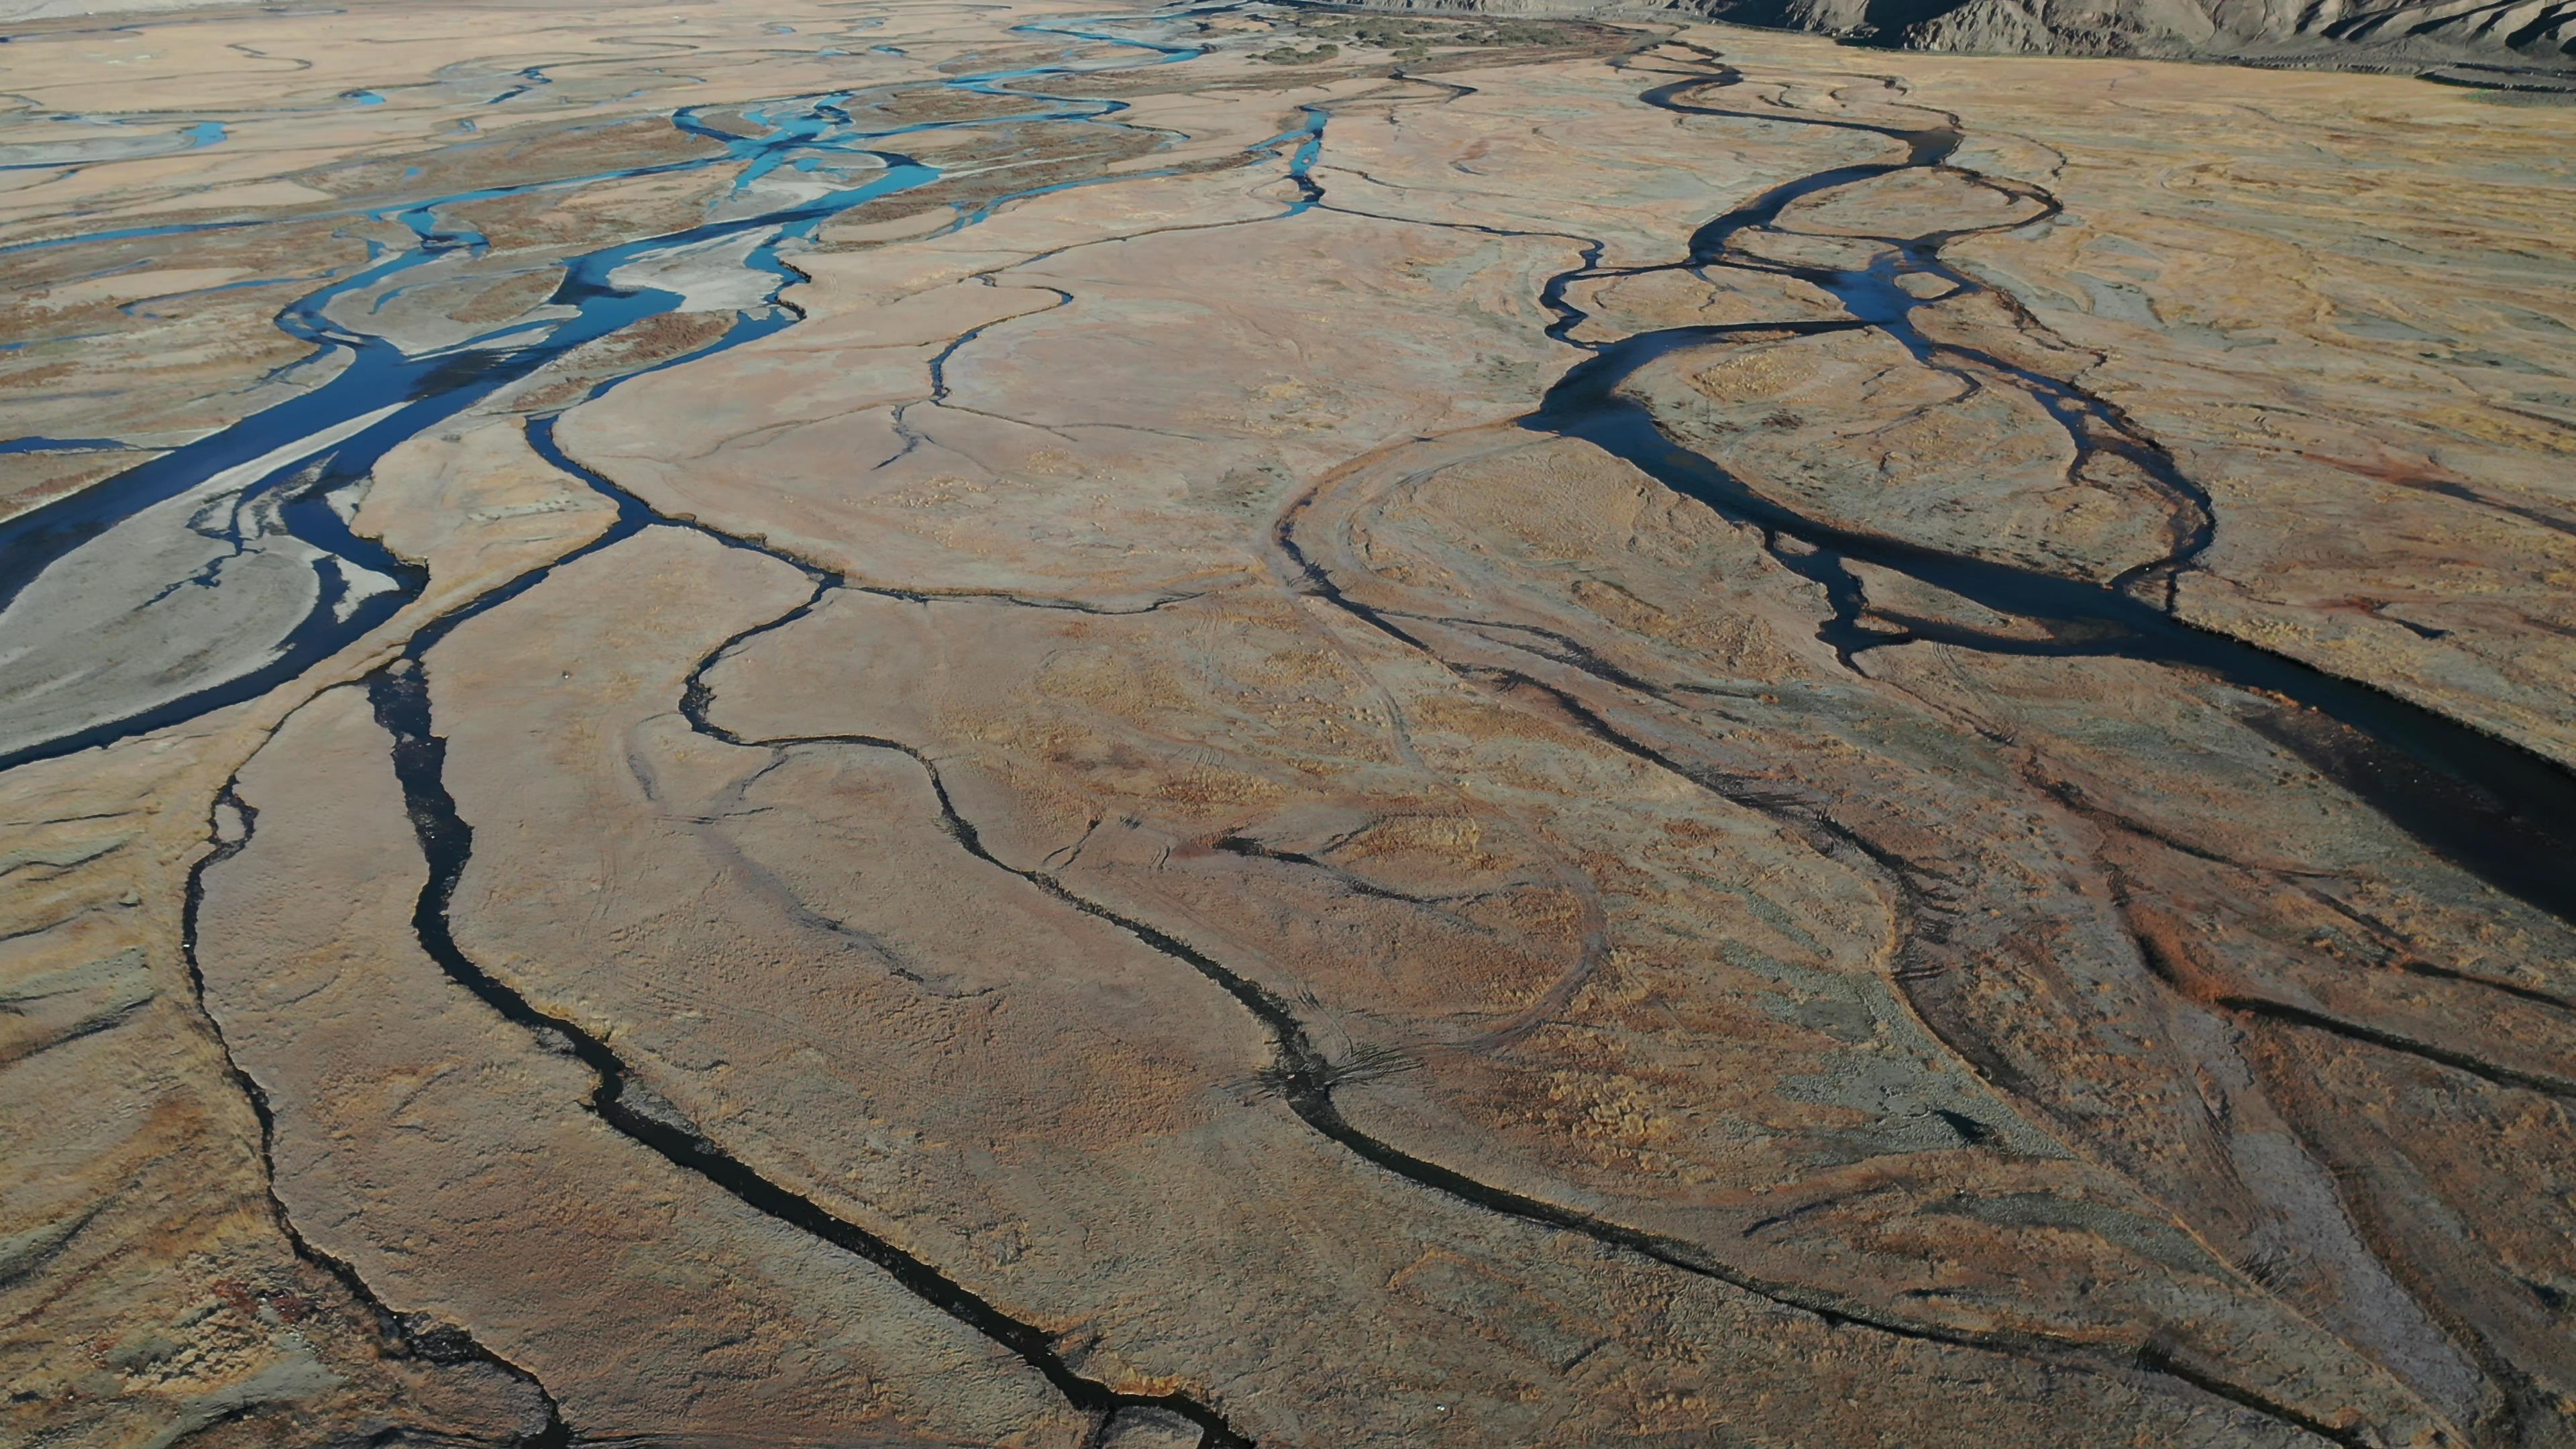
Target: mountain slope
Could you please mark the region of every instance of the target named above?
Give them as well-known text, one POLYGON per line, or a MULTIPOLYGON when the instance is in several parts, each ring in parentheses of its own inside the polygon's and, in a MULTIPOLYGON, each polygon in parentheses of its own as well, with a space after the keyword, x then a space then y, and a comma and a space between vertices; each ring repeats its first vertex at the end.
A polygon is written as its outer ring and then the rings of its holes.
POLYGON ((1577 0, 1391 0, 1368 8, 1555 14, 1655 9, 1684 11, 1732 23, 1826 33, 1869 45, 1916 50, 2074 55, 2125 55, 2425 71, 2441 79, 2508 89, 2569 93, 2576 90, 2576 0, 1642 0, 1586 5, 1577 0))

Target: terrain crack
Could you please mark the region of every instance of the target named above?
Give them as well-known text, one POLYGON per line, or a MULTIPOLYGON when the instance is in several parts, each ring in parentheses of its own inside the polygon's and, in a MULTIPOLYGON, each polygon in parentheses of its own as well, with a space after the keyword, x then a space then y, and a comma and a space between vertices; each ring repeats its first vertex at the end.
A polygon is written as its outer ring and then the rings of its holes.
POLYGON ((2576 1081, 2507 1066, 2466 1053, 2274 999, 2240 994, 2222 994, 2209 998, 2212 1004, 2243 1014, 2312 1029, 2431 1062, 2485 1079, 2495 1085, 2531 1091, 2566 1100, 2576 1100, 2576 1081))

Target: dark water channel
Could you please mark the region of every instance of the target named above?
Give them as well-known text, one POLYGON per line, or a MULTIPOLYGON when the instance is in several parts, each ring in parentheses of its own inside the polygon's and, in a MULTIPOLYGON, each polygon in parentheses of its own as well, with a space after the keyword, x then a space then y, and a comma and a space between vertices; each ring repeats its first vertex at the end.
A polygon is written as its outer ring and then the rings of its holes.
MULTIPOLYGON (((1737 238, 1772 224, 1791 202, 1914 167, 1947 167, 1960 138, 1945 124, 1914 130, 1872 127, 1904 153, 1888 163, 1833 168, 1771 191, 1698 229, 1679 268, 1785 270, 1835 294, 1850 316, 1818 327, 1877 328, 1935 366, 1969 368, 2029 391, 2086 454, 2115 453, 2155 480, 2174 517, 2168 557, 2104 585, 1962 556, 1805 518, 1668 437, 1620 387, 1644 366, 1679 349, 1781 336, 1782 326, 1674 328, 1600 345, 1551 389, 1528 428, 1596 443, 1719 512, 1765 529, 1783 563, 1823 585, 1837 610, 1823 632, 1849 659, 1907 636, 2020 653, 2118 656, 2185 668, 2276 697, 2321 726, 2280 735, 2432 847, 2516 894, 2564 914, 2571 904, 2576 787, 2550 763, 2392 698, 2179 623, 2170 616, 2172 580, 2209 542, 2207 501, 2130 421, 2077 387, 1929 340, 1910 321, 1918 302, 1898 281, 1915 273, 1974 288, 1938 254, 1958 232, 1890 239, 1866 268, 1790 268, 1739 252, 1737 238), (2006 638, 1929 620, 1873 627, 1849 560, 1885 567, 2047 629, 2044 640, 2006 638)), ((749 111, 758 135, 735 135, 688 111, 673 121, 724 146, 724 156, 685 166, 737 165, 736 194, 777 168, 820 158, 869 158, 882 167, 864 183, 792 206, 619 245, 573 259, 553 301, 568 317, 512 326, 422 357, 327 318, 329 302, 482 240, 438 215, 473 192, 400 209, 417 243, 287 309, 278 325, 350 360, 332 383, 0 531, 0 590, 17 601, 51 568, 78 565, 155 507, 220 487, 231 498, 277 497, 276 527, 315 550, 321 602, 302 615, 275 659, 248 672, 199 679, 149 708, 0 755, 0 765, 67 751, 254 694, 355 637, 422 587, 416 570, 350 534, 331 500, 362 481, 377 457, 581 344, 682 304, 674 293, 616 283, 621 266, 674 247, 756 236, 742 264, 784 285, 792 249, 828 217, 939 176, 888 147, 898 130, 864 131, 830 95, 749 111)), ((428 955, 499 1014, 561 1043, 595 1073, 589 1108, 620 1131, 768 1215, 858 1255, 1030 1364, 1102 1429, 1131 1413, 1182 1419, 1217 1449, 1245 1443, 1210 1404, 1188 1396, 1122 1394, 1084 1375, 1053 1337, 739 1160, 635 1091, 644 1084, 604 1034, 543 1010, 460 949, 447 917, 474 835, 449 792, 421 656, 459 622, 519 596, 551 570, 537 570, 428 625, 368 686, 429 871, 411 925, 428 955)), ((1847 1322, 1942 1342, 1983 1343, 1982 1337, 1857 1316, 1819 1293, 1749 1279, 1702 1251, 1473 1179, 1360 1132, 1333 1105, 1334 1072, 1284 999, 1157 929, 1076 897, 1058 880, 1003 865, 955 808, 932 761, 895 741, 827 737, 907 753, 924 768, 959 846, 1188 964, 1262 1020, 1280 1049, 1270 1084, 1313 1129, 1387 1171, 1503 1214, 1573 1232, 1847 1322)), ((1119 105, 999 88, 1083 68, 1068 64, 958 78, 942 84, 1027 99, 1038 111, 1012 120, 1101 124, 1119 105)), ((616 503, 620 517, 592 552, 659 520, 642 503, 561 453, 543 416, 527 428, 538 453, 616 503)), ((1262 145, 1289 158, 1302 212, 1324 200, 1309 171, 1321 147, 1325 111, 1307 107, 1303 124, 1262 145)), ((1099 23, 1026 29, 1146 51, 1148 64, 1190 60, 1199 49, 1118 34, 1099 23)), ((718 349, 795 324, 795 313, 774 304, 740 314, 718 349)), ((1655 88, 1644 99, 1666 109, 1721 116, 1686 99, 1730 81, 1725 73, 1655 88)), ((1592 260, 1546 286, 1563 337, 1582 317, 1562 299, 1570 282, 1600 274, 1592 260)), ((748 747, 796 743, 734 740, 709 721, 695 684, 679 708, 699 733, 748 747)), ((159 587, 222 587, 220 571, 159 587)), ((558 1417, 540 1443, 570 1443, 574 1433, 558 1417)), ((839 581, 816 577, 816 599, 839 581)))

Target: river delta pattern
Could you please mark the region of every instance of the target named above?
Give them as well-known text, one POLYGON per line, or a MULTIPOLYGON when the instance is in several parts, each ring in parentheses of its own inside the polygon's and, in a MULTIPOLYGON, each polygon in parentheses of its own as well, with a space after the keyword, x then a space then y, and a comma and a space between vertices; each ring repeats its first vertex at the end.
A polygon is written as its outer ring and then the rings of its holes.
POLYGON ((2576 1442, 2576 935, 2573 168, 2557 113, 2407 80, 2106 62, 1895 57, 1722 27, 1373 17, 1255 5, 357 5, 22 21, 0 46, 6 521, 1 522, 0 1427, 23 1445, 2556 1445, 2576 1442))

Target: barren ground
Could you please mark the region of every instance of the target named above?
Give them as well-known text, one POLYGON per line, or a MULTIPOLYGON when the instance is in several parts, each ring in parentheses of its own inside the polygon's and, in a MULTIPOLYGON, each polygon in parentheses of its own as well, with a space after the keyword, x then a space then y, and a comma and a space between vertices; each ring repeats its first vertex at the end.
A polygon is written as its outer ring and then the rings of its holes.
POLYGON ((1718 27, 1021 4, 357 4, 17 20, 0 50, 0 511, 0 1438, 29 1445, 503 1444, 814 1445, 2565 1445, 2576 1440, 2576 230, 2565 112, 2411 80, 2116 62, 1891 56, 1718 27))

